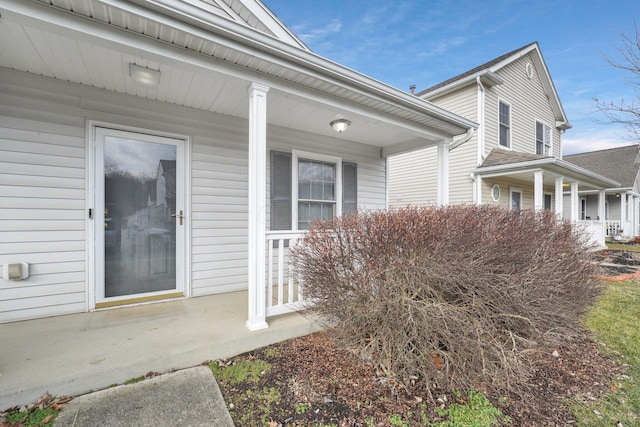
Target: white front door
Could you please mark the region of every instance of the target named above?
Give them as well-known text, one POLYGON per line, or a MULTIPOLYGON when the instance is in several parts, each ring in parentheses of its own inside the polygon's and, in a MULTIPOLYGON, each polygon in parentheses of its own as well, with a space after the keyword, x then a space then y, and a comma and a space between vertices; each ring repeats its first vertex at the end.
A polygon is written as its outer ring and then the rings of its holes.
POLYGON ((94 264, 95 308, 180 296, 184 295, 184 243, 185 239, 184 172, 185 140, 106 128, 95 127, 94 199, 95 211, 93 220, 95 241, 94 264))

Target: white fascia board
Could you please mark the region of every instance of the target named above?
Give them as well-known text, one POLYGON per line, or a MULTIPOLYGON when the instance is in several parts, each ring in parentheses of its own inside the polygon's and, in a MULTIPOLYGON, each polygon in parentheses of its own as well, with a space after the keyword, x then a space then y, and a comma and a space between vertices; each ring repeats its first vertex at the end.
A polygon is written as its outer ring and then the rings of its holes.
POLYGON ((503 68, 507 65, 524 56, 528 54, 532 51, 538 49, 538 46, 537 42, 534 42, 527 46, 526 46, 517 52, 510 56, 497 63, 492 65, 489 69, 494 72, 495 72, 503 68))
POLYGON ((522 162, 475 168, 470 172, 485 176, 497 173, 518 172, 522 172, 536 169, 549 170, 555 169, 554 173, 572 178, 577 178, 584 181, 603 188, 611 188, 621 185, 616 181, 612 180, 589 170, 579 167, 568 162, 563 161, 556 158, 545 158, 522 162))
POLYGON ((298 47, 307 51, 311 51, 305 43, 301 40, 281 22, 279 18, 260 0, 250 1, 240 0, 243 4, 248 9, 279 38, 287 38, 292 40, 292 42, 296 43, 298 47))
POLYGON ((477 80, 477 77, 480 77, 482 82, 488 87, 504 84, 504 80, 492 71, 485 69, 465 77, 421 96, 422 99, 428 100, 435 97, 444 95, 448 93, 471 84, 476 84, 477 80))
POLYGON ((416 139, 397 144, 384 147, 381 150, 381 158, 385 158, 413 151, 424 149, 430 147, 436 146, 446 140, 444 139, 437 141, 431 141, 419 138, 416 139))
MULTIPOLYGON (((176 22, 175 19, 187 20, 191 23, 197 23, 200 28, 222 35, 228 39, 242 42, 231 47, 249 55, 274 62, 273 57, 284 59, 285 63, 279 64, 292 69, 294 64, 299 66, 298 71, 305 74, 324 79, 360 92, 364 95, 407 109, 436 118, 462 128, 462 134, 469 128, 479 126, 471 121, 405 92, 381 82, 308 51, 297 48, 265 34, 215 15, 209 15, 206 20, 200 17, 195 17, 181 8, 186 3, 169 0, 132 0, 144 6, 136 6, 121 0, 100 0, 103 2, 117 8, 164 24, 189 33, 193 33, 193 27, 185 22, 176 22), (160 16, 146 7, 150 3, 162 8, 162 12, 168 16, 160 16)), ((206 33, 197 35, 207 39, 211 36, 206 33)))

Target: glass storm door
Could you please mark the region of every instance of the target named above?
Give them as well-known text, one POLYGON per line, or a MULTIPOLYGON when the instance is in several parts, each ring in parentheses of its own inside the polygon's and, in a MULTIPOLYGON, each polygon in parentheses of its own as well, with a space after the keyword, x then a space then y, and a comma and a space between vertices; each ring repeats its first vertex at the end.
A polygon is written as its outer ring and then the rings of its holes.
POLYGON ((95 284, 96 308, 165 298, 183 295, 182 273, 183 269, 184 221, 184 140, 175 139, 102 128, 96 128, 95 183, 95 284))

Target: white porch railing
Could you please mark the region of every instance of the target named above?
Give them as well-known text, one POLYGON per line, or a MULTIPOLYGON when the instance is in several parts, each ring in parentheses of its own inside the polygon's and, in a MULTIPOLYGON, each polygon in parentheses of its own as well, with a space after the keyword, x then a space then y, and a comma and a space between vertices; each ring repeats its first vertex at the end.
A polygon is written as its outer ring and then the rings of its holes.
POLYGON ((577 222, 584 232, 589 237, 589 241, 599 246, 605 245, 605 229, 606 225, 602 221, 594 220, 581 220, 577 222))
POLYGON ((302 292, 299 285, 289 273, 289 251, 305 233, 301 231, 267 231, 268 259, 267 258, 266 296, 266 317, 297 311, 301 309, 303 300, 302 292))
POLYGON ((618 221, 606 220, 605 223, 605 236, 609 238, 613 238, 614 236, 618 236, 622 235, 623 229, 621 222, 622 221, 618 221))

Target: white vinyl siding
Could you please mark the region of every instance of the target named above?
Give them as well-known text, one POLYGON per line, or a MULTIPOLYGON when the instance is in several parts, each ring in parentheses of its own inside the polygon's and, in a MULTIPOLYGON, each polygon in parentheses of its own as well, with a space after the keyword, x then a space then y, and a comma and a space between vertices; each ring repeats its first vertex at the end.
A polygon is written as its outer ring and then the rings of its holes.
MULTIPOLYGON (((437 147, 432 147, 425 149, 390 157, 388 161, 389 169, 389 206, 398 208, 410 205, 435 205, 437 201, 437 147)), ((449 203, 471 203, 473 199, 473 185, 468 172, 477 166, 477 132, 470 140, 450 151, 449 156, 449 203)), ((477 121, 477 86, 473 84, 452 93, 429 101, 454 113, 473 121, 477 121)))
MULTIPOLYGON (((522 194, 521 203, 522 209, 534 209, 534 195, 533 176, 531 182, 511 180, 507 178, 489 178, 483 179, 482 186, 482 200, 483 204, 487 204, 509 208, 511 207, 510 189, 517 188, 522 194), (497 184, 500 188, 501 194, 499 201, 494 201, 491 196, 492 187, 497 184)), ((553 194, 554 186, 544 186, 543 192, 549 194, 553 194)), ((552 196, 552 210, 555 204, 552 196)))
POLYGON ((496 71, 497 75, 505 81, 502 85, 498 85, 486 91, 486 116, 487 120, 486 131, 487 152, 494 148, 499 147, 498 138, 498 120, 490 120, 491 117, 498 117, 498 108, 499 100, 506 100, 511 106, 511 150, 528 153, 536 154, 535 137, 535 128, 532 124, 536 120, 551 126, 552 146, 550 150, 552 156, 560 157, 561 147, 561 138, 560 131, 554 125, 556 121, 547 95, 543 88, 537 69, 534 75, 530 80, 526 74, 526 63, 533 63, 529 54, 496 71))
POLYGON ((437 149, 434 147, 393 156, 388 159, 389 177, 389 206, 393 208, 401 208, 410 205, 418 206, 423 205, 435 205, 437 201, 437 149))
POLYGON ((247 153, 246 144, 242 139, 246 136, 239 129, 246 124, 239 120, 234 123, 228 117, 224 122, 227 126, 210 129, 194 129, 192 149, 191 178, 191 266, 191 291, 193 296, 199 296, 245 289, 248 281, 247 268, 248 264, 247 257, 248 239, 247 235, 248 207, 248 188, 247 153))
MULTIPOLYGON (((85 266, 85 142, 84 129, 65 125, 52 125, 32 120, 5 116, 12 109, 3 104, 0 119, 0 232, 3 244, 0 254, 0 265, 17 262, 29 262, 29 281, 16 281, 0 280, 0 322, 12 321, 81 311, 85 310, 85 291, 86 287, 85 266)), ((10 96, 1 94, 2 102, 23 104, 10 96)))

